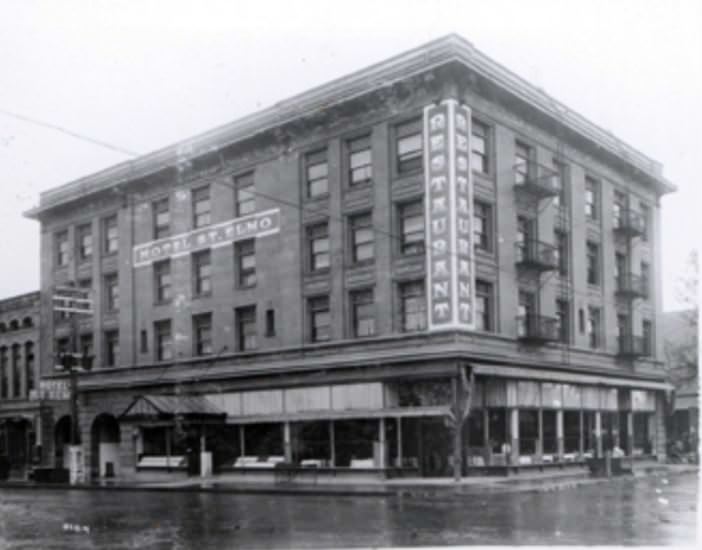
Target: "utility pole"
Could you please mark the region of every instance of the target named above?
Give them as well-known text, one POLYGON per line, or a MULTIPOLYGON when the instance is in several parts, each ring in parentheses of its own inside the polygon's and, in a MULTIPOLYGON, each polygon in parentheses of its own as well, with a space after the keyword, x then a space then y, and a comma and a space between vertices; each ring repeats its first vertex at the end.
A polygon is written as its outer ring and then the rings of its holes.
POLYGON ((93 315, 92 303, 89 290, 80 288, 73 284, 69 285, 55 287, 52 299, 54 312, 67 313, 71 321, 70 350, 59 353, 56 370, 67 372, 70 378, 70 408, 71 420, 69 462, 70 480, 72 485, 84 481, 84 471, 82 450, 79 443, 78 401, 78 382, 77 377, 79 370, 91 370, 93 356, 87 354, 85 349, 79 350, 79 332, 78 315, 93 315))

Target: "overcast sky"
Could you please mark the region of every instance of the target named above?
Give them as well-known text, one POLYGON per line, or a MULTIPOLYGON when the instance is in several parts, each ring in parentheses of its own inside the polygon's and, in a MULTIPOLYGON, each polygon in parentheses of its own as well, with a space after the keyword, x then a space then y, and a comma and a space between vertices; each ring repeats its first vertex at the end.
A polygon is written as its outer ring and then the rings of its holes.
POLYGON ((674 309, 676 279, 690 250, 700 244, 700 141, 702 86, 702 4, 699 0, 519 1, 363 0, 318 2, 120 1, 63 0, 59 1, 1 0, 0 13, 0 298, 39 288, 38 224, 22 218, 21 213, 37 203, 39 192, 130 158, 123 154, 11 116, 11 112, 143 154, 271 105, 285 98, 454 31, 463 36, 483 52, 664 165, 664 174, 680 187, 677 194, 663 198, 663 263, 664 309, 674 309))

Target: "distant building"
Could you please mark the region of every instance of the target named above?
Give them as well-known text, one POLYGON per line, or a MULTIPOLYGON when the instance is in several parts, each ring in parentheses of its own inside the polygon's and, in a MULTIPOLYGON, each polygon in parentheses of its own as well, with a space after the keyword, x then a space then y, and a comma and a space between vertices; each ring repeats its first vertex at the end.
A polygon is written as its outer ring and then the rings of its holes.
POLYGON ((36 447, 41 442, 37 435, 41 430, 40 403, 37 398, 37 392, 39 376, 39 339, 40 295, 38 291, 0 300, 0 461, 9 466, 9 476, 16 478, 24 478, 35 457, 36 447))
POLYGON ((93 476, 179 475, 212 457, 214 468, 271 477, 273 464, 282 461, 337 476, 450 475, 453 444, 459 444, 463 474, 579 462, 613 442, 635 456, 662 457, 665 449, 663 348, 660 328, 661 296, 660 196, 674 189, 655 162, 568 109, 455 36, 448 36, 317 88, 220 128, 43 193, 38 207, 27 214, 41 222, 42 293, 44 378, 54 381, 50 357, 68 345, 71 324, 51 316, 51 288, 71 281, 93 291, 95 315, 79 324, 81 346, 95 351, 94 370, 80 375, 80 434, 93 476), (464 394, 472 389, 472 413, 455 438, 448 417, 465 406, 464 394))

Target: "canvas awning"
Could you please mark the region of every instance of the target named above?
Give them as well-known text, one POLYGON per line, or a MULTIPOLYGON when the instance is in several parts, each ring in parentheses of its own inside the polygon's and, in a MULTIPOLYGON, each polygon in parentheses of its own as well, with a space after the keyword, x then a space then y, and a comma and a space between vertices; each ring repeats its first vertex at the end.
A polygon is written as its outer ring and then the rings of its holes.
POLYGON ((547 382, 556 382, 568 384, 601 385, 616 387, 624 387, 641 389, 662 390, 670 391, 674 388, 671 384, 661 381, 648 380, 610 376, 550 370, 502 365, 494 365, 471 363, 474 374, 516 379, 537 380, 547 382))
POLYGON ((136 398, 119 417, 120 420, 172 420, 179 417, 186 421, 197 422, 224 422, 227 414, 203 396, 161 395, 141 395, 136 398))

